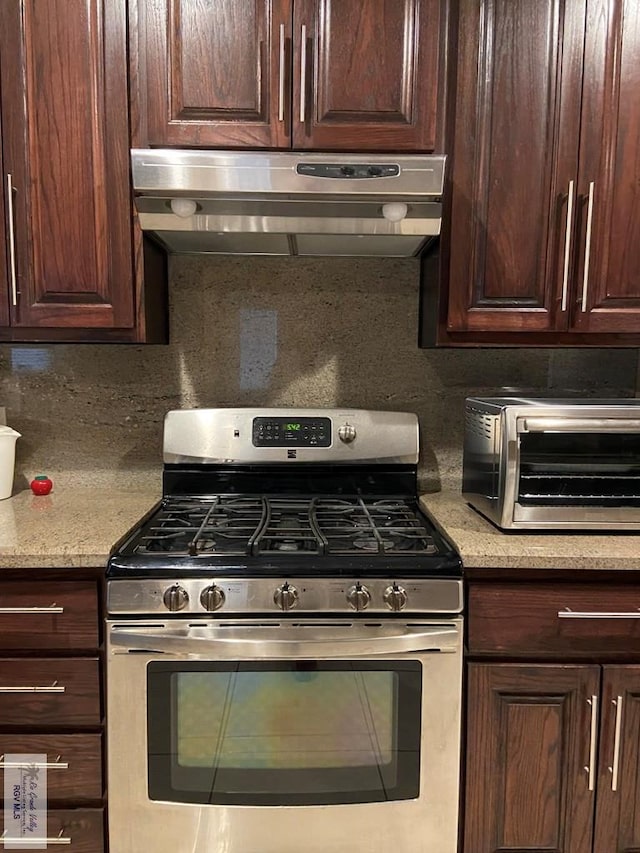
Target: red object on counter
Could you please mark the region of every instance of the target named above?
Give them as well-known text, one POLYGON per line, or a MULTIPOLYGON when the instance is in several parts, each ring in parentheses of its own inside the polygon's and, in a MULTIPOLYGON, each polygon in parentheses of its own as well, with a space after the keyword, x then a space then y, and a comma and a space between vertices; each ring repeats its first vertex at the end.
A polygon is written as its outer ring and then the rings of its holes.
POLYGON ((51 492, 53 485, 52 479, 45 475, 38 475, 31 481, 30 485, 32 492, 36 495, 46 495, 51 492))

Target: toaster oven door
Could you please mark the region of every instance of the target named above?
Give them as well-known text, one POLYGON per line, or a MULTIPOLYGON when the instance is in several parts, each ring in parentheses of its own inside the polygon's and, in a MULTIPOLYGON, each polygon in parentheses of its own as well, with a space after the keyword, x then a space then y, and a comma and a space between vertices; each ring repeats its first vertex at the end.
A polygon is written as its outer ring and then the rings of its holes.
POLYGON ((514 526, 533 528, 573 528, 632 529, 640 527, 640 421, 623 418, 567 418, 523 417, 518 419, 517 428, 513 513, 514 526))

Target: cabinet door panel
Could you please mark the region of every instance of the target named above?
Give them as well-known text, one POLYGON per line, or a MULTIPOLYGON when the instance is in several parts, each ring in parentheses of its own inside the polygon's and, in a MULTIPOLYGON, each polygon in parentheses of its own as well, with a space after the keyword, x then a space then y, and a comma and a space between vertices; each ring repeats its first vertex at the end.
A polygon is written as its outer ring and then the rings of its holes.
MULTIPOLYGON (((0 186, 0 206, 1 220, 4 226, 4 230, 0 239, 0 327, 9 325, 9 301, 11 297, 11 269, 7 263, 7 255, 11 256, 11 249, 9 245, 10 236, 9 231, 9 220, 10 212, 7 206, 8 202, 5 198, 6 172, 2 169, 2 182, 0 186)), ((0 166, 2 166, 2 119, 0 110, 0 166)))
POLYGON ((98 627, 98 598, 96 584, 90 581, 61 583, 43 581, 35 582, 7 581, 0 586, 0 649, 40 650, 97 649, 99 644, 98 627))
POLYGON ((600 744, 600 760, 595 830, 594 853, 636 853, 640 845, 640 666, 604 666, 602 709, 602 724, 600 744))
POLYGON ((469 650, 475 654, 541 655, 568 658, 607 653, 640 653, 640 591, 637 584, 617 584, 604 588, 594 584, 558 583, 476 583, 469 587, 469 650))
MULTIPOLYGON (((63 850, 73 853, 104 853, 104 811, 100 809, 75 809, 63 810, 53 809, 47 811, 47 837, 55 840, 47 845, 46 849, 57 850, 59 844, 63 850)), ((5 826, 3 814, 0 818, 0 832, 6 829, 7 841, 11 836, 12 826, 5 826)), ((20 843, 14 843, 14 849, 20 849, 20 843)))
POLYGON ((203 0, 139 0, 140 58, 146 80, 147 143, 153 145, 234 147, 239 146, 290 147, 290 127, 286 113, 289 103, 287 62, 291 54, 291 0, 218 0, 214 3, 203 0))
POLYGON ((12 326, 105 328, 134 326, 132 233, 129 191, 126 38, 126 8, 124 2, 103 3, 96 0, 7 0, 0 5, 0 73, 2 77, 2 119, 4 171, 11 174, 15 191, 12 199, 15 215, 16 269, 19 297, 10 314, 12 326))
POLYGON ((450 293, 447 326, 449 331, 505 332, 553 330, 567 325, 569 303, 562 299, 563 281, 572 275, 573 246, 566 244, 570 181, 576 182, 581 79, 585 13, 582 0, 545 0, 533 3, 528 0, 462 0, 458 49, 458 94, 452 182, 450 293))
POLYGON ((0 719, 3 725, 38 726, 48 729, 77 726, 99 726, 101 718, 99 663, 97 659, 64 658, 34 659, 0 659, 0 719))
POLYGON ((464 849, 470 853, 504 853, 526 850, 539 853, 591 853, 594 794, 589 790, 588 775, 584 770, 595 757, 591 748, 591 696, 597 696, 599 688, 599 667, 593 666, 539 665, 535 666, 470 664, 468 670, 468 720, 464 849))
POLYGON ((347 150, 433 150, 435 146, 440 34, 440 1, 435 0, 294 0, 293 111, 293 145, 297 148, 321 148, 347 150), (303 26, 307 32, 304 44, 302 38, 303 26))
POLYGON ((92 801, 99 801, 103 795, 102 772, 102 738, 100 734, 46 734, 28 735, 11 733, 0 735, 0 754, 14 753, 31 755, 45 754, 48 762, 59 766, 47 768, 47 798, 49 802, 76 804, 92 801))
POLYGON ((589 0, 588 7, 580 178, 580 247, 573 321, 576 330, 592 332, 640 332, 640 154, 640 7, 635 0, 589 0), (590 223, 588 214, 590 189, 593 201, 593 215, 590 223))

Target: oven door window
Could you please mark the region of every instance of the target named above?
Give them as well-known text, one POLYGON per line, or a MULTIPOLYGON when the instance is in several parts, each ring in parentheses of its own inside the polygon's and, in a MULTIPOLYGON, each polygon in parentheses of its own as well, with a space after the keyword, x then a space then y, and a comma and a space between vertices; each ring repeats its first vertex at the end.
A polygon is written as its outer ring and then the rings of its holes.
POLYGON ((147 669, 148 743, 148 787, 150 799, 187 803, 253 805, 299 805, 361 803, 415 798, 419 795, 422 669, 419 661, 304 661, 284 662, 151 662, 147 669))
POLYGON ((523 506, 587 506, 610 507, 640 505, 640 433, 606 432, 566 432, 534 432, 520 435, 520 472, 518 488, 518 503, 523 506))

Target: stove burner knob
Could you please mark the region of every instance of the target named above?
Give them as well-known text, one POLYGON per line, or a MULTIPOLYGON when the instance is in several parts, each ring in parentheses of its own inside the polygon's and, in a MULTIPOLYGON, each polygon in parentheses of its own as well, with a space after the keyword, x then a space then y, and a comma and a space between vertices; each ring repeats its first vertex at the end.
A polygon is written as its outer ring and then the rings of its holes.
POLYGON ((293 586, 285 582, 275 590, 273 598, 275 604, 284 611, 287 611, 297 606, 299 595, 298 590, 293 586))
POLYGON ((363 611, 369 606, 371 599, 371 595, 368 589, 358 582, 348 590, 346 597, 351 608, 357 611, 363 611))
POLYGON ((174 584, 174 585, 166 589, 163 598, 164 603, 168 610, 172 612, 180 611, 187 605, 189 598, 187 591, 178 584, 174 584))
POLYGON ((384 601, 389 609, 395 612, 398 612, 404 609, 407 603, 408 596, 404 588, 394 583, 393 585, 386 588, 383 594, 384 601))
POLYGON ((213 584, 202 590, 200 597, 200 601, 204 609, 210 612, 218 610, 225 603, 225 592, 214 584, 213 584))
POLYGON ((338 432, 338 436, 340 440, 344 443, 351 443, 356 437, 356 431, 355 427, 347 423, 345 423, 339 427, 338 432))

